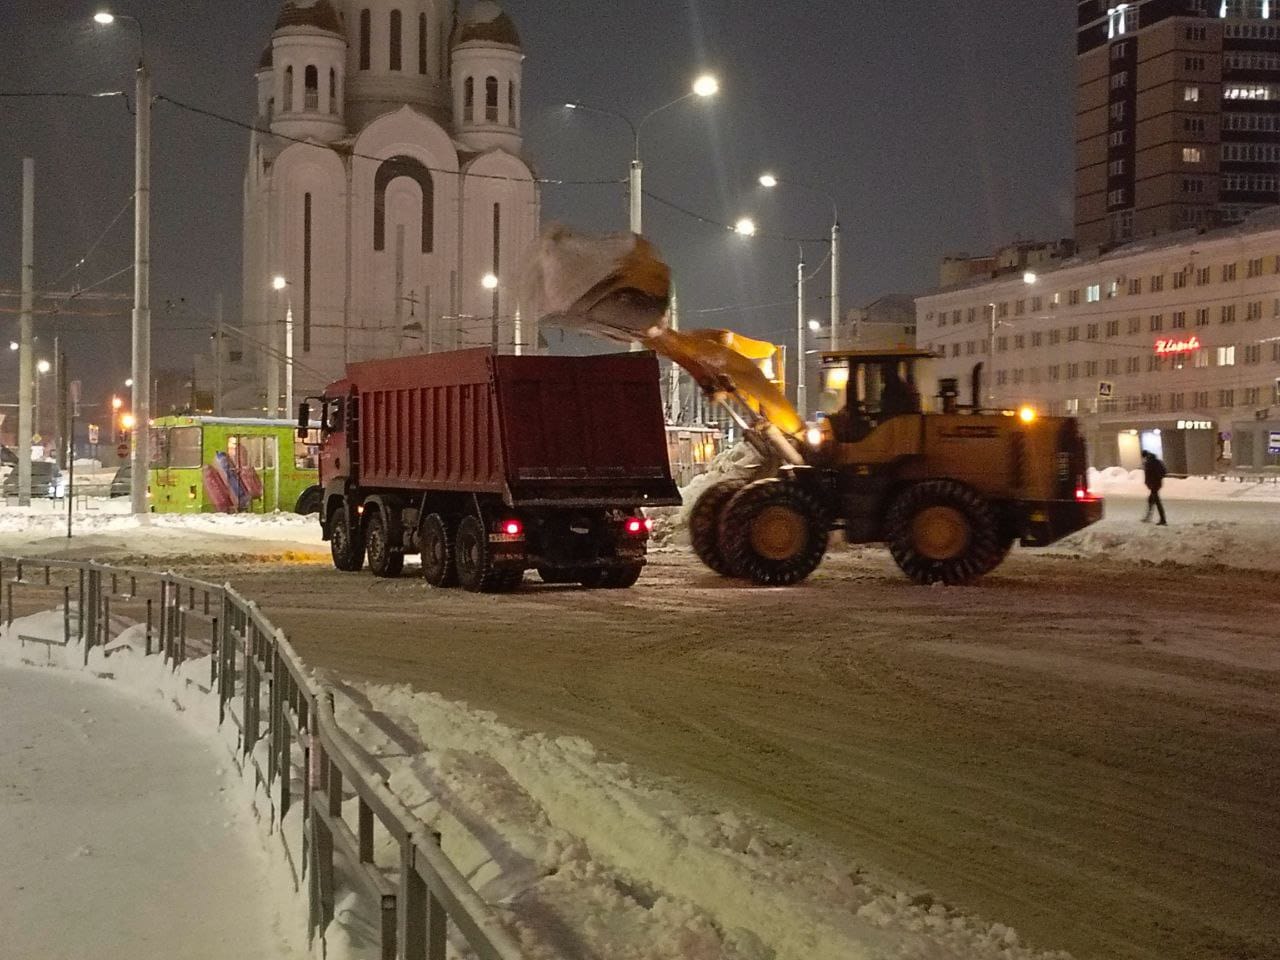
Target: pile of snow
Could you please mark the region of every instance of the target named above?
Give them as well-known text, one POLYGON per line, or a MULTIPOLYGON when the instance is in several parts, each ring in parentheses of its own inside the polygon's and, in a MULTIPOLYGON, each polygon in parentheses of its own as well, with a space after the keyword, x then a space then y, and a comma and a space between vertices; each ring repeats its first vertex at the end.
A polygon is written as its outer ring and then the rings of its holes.
POLYGON ((81 648, 48 647, 19 637, 63 638, 63 613, 59 610, 18 619, 0 634, 0 768, 8 772, 0 790, 0 848, 10 881, 0 902, 0 929, 5 930, 5 957, 107 956, 151 960, 178 956, 211 960, 246 957, 290 958, 307 956, 305 901, 279 851, 279 844, 253 816, 253 782, 235 771, 229 744, 217 727, 217 700, 197 686, 208 678, 208 660, 188 663, 175 673, 137 650, 144 628, 129 628, 111 646, 112 656, 93 650, 86 670, 81 648))
POLYGON ((654 520, 653 538, 657 545, 688 545, 687 528, 689 516, 697 501, 708 488, 724 480, 753 478, 761 467, 761 458, 757 451, 747 443, 741 442, 721 452, 709 463, 706 471, 695 477, 685 486, 679 489, 683 504, 678 507, 653 509, 645 512, 654 520))
MULTIPOLYGON (((1164 480, 1161 492, 1161 499, 1216 500, 1280 502, 1280 483, 1276 478, 1224 477, 1168 477, 1164 480)), ((1091 491, 1104 495, 1147 496, 1143 470, 1129 470, 1119 467, 1110 467, 1100 470, 1091 467, 1087 475, 1091 491)))
POLYGON ((514 730, 492 714, 404 687, 360 685, 343 688, 337 702, 339 721, 387 772, 389 786, 423 822, 442 834, 443 849, 489 902, 498 904, 530 960, 580 956, 643 958, 647 960, 847 960, 852 957, 934 960, 1045 960, 1067 956, 1025 948, 1010 927, 976 921, 921 895, 916 897, 882 888, 856 866, 787 833, 734 810, 694 802, 671 787, 648 781, 630 766, 601 757, 587 740, 514 730))

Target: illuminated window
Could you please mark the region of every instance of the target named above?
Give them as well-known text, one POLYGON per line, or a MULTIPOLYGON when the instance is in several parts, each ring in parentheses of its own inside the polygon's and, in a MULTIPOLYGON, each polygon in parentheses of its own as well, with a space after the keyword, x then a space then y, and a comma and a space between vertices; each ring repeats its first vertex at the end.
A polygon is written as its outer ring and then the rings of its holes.
POLYGON ((1136 28, 1136 9, 1130 12, 1130 4, 1124 3, 1108 9, 1108 38, 1112 39, 1123 35, 1131 29, 1136 28))
POLYGON ((1220 367, 1231 366, 1235 366, 1235 346, 1217 347, 1217 365, 1220 367))
POLYGON ((1203 159, 1203 154, 1201 149, 1197 147, 1184 147, 1182 151, 1182 159, 1184 163, 1200 163, 1203 159))
POLYGON ((1186 86, 1184 89, 1184 102, 1199 102, 1200 96, 1200 88, 1197 86, 1186 86))

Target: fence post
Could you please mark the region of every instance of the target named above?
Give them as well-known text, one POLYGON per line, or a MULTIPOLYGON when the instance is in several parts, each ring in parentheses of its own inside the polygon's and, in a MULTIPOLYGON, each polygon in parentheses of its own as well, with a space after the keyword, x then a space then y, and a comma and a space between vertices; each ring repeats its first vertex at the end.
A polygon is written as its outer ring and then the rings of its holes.
MULTIPOLYGON (((443 904, 428 890, 426 918, 427 924, 427 949, 429 960, 446 960, 447 940, 447 914, 443 904)), ((437 847, 441 847, 441 834, 437 831, 432 831, 431 840, 437 847)))
POLYGON ((218 658, 220 654, 219 633, 219 617, 212 617, 210 633, 210 685, 212 689, 215 686, 218 675, 218 658))
POLYGON ((146 620, 145 643, 145 655, 149 657, 152 652, 153 607, 153 603, 152 598, 148 597, 146 601, 146 620))
POLYGON ((400 884, 397 898, 398 916, 397 940, 400 947, 402 960, 426 960, 428 955, 427 944, 427 886, 416 870, 414 853, 415 837, 410 835, 403 838, 401 845, 400 884))
POLYGON ((64 647, 69 645, 70 637, 70 587, 64 584, 63 589, 63 604, 64 614, 63 618, 64 636, 64 647))

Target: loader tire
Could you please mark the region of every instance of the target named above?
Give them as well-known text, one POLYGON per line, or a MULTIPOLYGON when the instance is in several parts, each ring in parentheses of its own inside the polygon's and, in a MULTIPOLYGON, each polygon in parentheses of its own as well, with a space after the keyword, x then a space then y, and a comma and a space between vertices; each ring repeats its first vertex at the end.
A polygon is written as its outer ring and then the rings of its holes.
POLYGON ((747 485, 747 480, 733 479, 719 482, 708 488, 697 500, 689 516, 689 528, 692 547, 699 558, 709 569, 722 576, 731 576, 735 575, 722 549, 719 530, 721 514, 732 498, 747 485))
POLYGON ((346 507, 340 504, 336 507, 331 522, 330 535, 331 555, 334 566, 337 570, 345 572, 358 572, 364 567, 365 547, 363 532, 358 525, 353 526, 350 521, 346 507))
POLYGON ((419 537, 423 575, 426 582, 433 587, 445 588, 456 586, 458 581, 453 541, 450 536, 448 524, 439 513, 430 513, 423 518, 420 529, 419 537))
POLYGON ((751 483, 738 492, 723 510, 720 519, 720 543, 726 559, 735 575, 764 586, 790 586, 807 578, 821 563, 828 545, 830 528, 823 505, 816 496, 797 484, 771 478, 751 483))
POLYGON ((890 552, 901 570, 918 585, 938 583, 953 585, 968 584, 994 569, 1005 557, 1011 544, 1001 533, 998 517, 990 504, 970 487, 953 480, 940 479, 921 482, 907 489, 892 504, 885 520, 890 552))
POLYGON ((397 578, 402 574, 404 563, 404 553, 393 545, 392 521, 385 509, 372 509, 367 519, 365 535, 369 570, 376 576, 382 578, 397 578))

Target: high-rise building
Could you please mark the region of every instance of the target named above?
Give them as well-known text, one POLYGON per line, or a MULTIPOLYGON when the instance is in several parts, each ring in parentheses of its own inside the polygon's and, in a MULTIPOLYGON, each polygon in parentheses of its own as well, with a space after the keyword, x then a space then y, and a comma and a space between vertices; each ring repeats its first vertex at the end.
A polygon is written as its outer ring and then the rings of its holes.
POLYGON ((1196 226, 1239 222, 1254 210, 1280 202, 1280 0, 1081 0, 1078 5, 1075 240, 1082 249, 1196 226))

